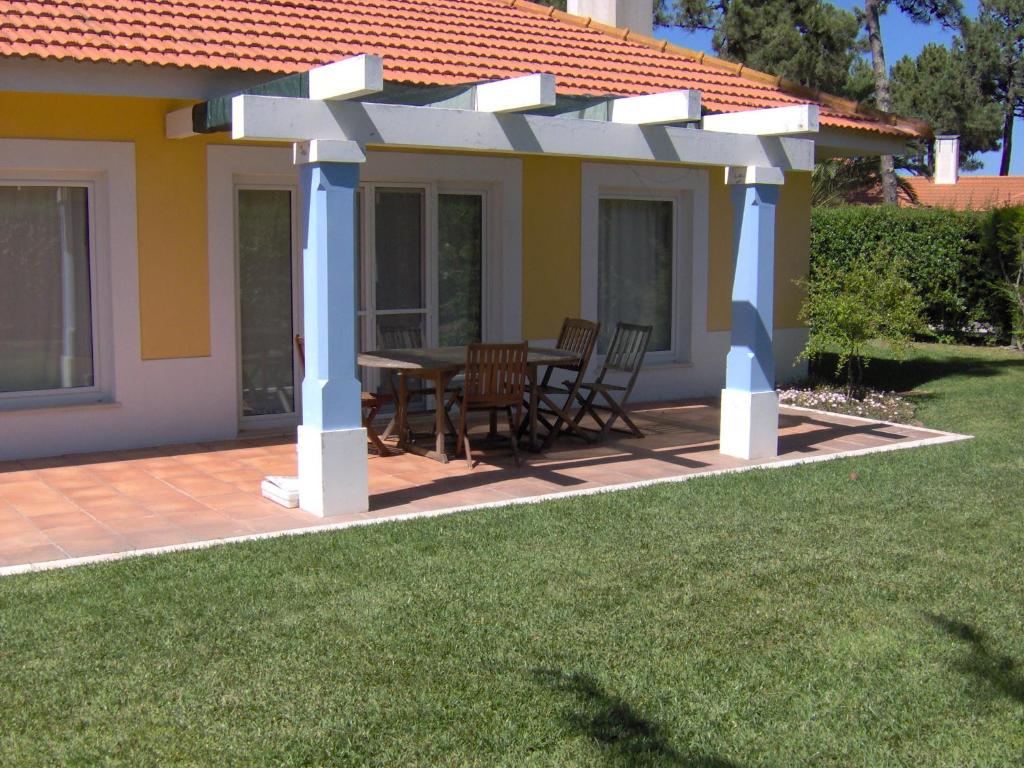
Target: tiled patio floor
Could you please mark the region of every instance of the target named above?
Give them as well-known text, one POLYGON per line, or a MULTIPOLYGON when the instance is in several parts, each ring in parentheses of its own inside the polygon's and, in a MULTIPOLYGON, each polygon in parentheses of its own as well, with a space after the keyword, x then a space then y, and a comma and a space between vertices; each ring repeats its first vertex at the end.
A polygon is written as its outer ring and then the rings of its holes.
MULTIPOLYGON (((622 439, 591 447, 576 439, 563 439, 546 455, 527 455, 523 467, 517 469, 504 447, 483 453, 482 462, 471 471, 461 459, 446 465, 410 454, 369 458, 371 509, 368 514, 326 520, 279 506, 259 496, 259 482, 268 474, 295 475, 296 457, 294 439, 284 436, 62 457, 0 464, 0 573, 22 570, 23 566, 239 537, 477 505, 746 467, 757 463, 724 457, 717 452, 718 410, 708 402, 691 402, 636 407, 635 420, 648 435, 644 440, 622 439)), ((829 456, 846 452, 952 439, 930 430, 873 423, 784 408, 780 426, 780 455, 774 462, 829 456)))

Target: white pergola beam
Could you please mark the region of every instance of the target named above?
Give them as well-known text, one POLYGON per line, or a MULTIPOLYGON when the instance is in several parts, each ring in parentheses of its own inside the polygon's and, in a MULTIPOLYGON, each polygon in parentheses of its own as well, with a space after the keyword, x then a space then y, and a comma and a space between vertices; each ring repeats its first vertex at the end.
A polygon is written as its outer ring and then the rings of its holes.
POLYGON ((165 115, 165 135, 167 139, 179 139, 191 137, 197 135, 193 130, 193 119, 192 114, 193 110, 191 106, 172 111, 165 115))
POLYGON ((382 57, 370 54, 363 54, 311 69, 308 73, 309 83, 309 98, 317 100, 344 100, 381 92, 384 86, 382 57))
POLYGON ((507 113, 525 111, 538 108, 554 106, 556 102, 556 78, 549 74, 535 74, 480 84, 474 87, 474 103, 477 111, 488 113, 507 113))
POLYGON ((762 136, 786 136, 817 133, 819 128, 819 105, 797 105, 788 107, 773 108, 704 116, 702 128, 709 131, 762 136))
POLYGON ((760 184, 781 185, 785 184, 785 175, 782 169, 765 167, 726 167, 725 172, 725 184, 730 185, 749 185, 760 184))
POLYGON ((304 142, 296 142, 293 147, 293 163, 297 165, 326 162, 359 163, 364 163, 366 159, 364 150, 358 143, 349 141, 313 140, 304 142))
POLYGON ((616 123, 636 125, 659 125, 683 122, 693 122, 701 119, 701 107, 700 92, 695 90, 679 90, 647 95, 614 99, 610 106, 610 120, 616 123))
POLYGON ((481 152, 558 155, 602 159, 680 163, 708 166, 741 166, 774 167, 786 170, 813 170, 813 141, 803 139, 725 134, 667 126, 641 126, 536 115, 483 113, 475 111, 357 102, 330 102, 291 98, 243 95, 232 99, 232 135, 234 139, 289 142, 300 142, 315 139, 354 141, 363 146, 445 149, 481 152))

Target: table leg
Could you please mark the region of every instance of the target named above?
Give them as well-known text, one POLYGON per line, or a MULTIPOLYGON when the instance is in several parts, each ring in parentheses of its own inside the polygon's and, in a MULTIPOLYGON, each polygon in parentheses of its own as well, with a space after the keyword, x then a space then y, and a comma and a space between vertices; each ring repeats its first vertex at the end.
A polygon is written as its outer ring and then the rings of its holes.
POLYGON ((440 460, 447 462, 447 456, 445 450, 445 440, 446 428, 444 414, 445 401, 444 397, 445 391, 445 378, 443 373, 437 372, 435 380, 435 450, 440 460))
POLYGON ((528 449, 531 451, 537 451, 536 442, 538 417, 538 405, 539 393, 537 379, 537 366, 529 366, 528 373, 530 391, 528 421, 528 449))

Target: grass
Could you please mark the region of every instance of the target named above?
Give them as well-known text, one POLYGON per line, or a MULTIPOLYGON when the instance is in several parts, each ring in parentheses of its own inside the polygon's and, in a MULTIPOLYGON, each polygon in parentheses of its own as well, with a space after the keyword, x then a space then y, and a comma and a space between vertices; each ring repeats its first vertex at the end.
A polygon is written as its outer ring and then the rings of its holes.
POLYGON ((1000 350, 920 346, 907 362, 875 360, 867 375, 884 389, 915 389, 919 418, 929 426, 976 434, 969 442, 538 505, 269 541, 0 579, 0 765, 307 765, 1010 766, 1024 759, 1024 357, 1000 350))

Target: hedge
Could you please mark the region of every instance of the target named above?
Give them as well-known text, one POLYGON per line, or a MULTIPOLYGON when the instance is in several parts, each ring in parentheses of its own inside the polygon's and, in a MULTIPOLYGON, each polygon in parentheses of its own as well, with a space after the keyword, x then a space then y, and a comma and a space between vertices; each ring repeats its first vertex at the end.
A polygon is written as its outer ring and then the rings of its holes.
POLYGON ((813 277, 816 265, 829 263, 841 267, 855 259, 880 253, 899 258, 906 265, 904 277, 913 285, 924 304, 927 321, 939 336, 959 337, 981 328, 992 329, 994 338, 1002 338, 1009 333, 1009 308, 1005 299, 994 286, 1001 278, 998 259, 1007 255, 1007 243, 1019 241, 1024 228, 1024 208, 990 211, 957 211, 933 208, 900 208, 892 206, 816 207, 812 212, 811 241, 811 272, 813 277))

